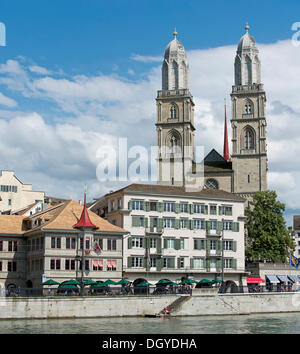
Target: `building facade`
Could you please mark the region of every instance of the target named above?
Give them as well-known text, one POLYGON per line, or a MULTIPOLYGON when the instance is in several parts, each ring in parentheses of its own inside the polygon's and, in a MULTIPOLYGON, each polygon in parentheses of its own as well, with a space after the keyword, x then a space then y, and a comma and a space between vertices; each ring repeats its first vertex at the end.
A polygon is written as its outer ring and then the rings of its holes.
POLYGON ((96 228, 83 231, 74 227, 80 218, 83 206, 74 201, 69 201, 30 216, 18 215, 0 215, 0 288, 5 289, 9 287, 40 288, 42 282, 51 279, 60 283, 66 280, 75 279, 81 280, 83 263, 83 279, 103 280, 110 279, 120 280, 122 276, 122 238, 127 231, 113 225, 90 211, 89 216, 96 228), (95 243, 99 246, 100 250, 95 248, 95 243))
POLYGON ((222 276, 222 249, 223 247, 224 280, 227 284, 244 285, 245 269, 244 246, 244 200, 236 195, 219 190, 206 190, 188 193, 183 187, 152 185, 133 184, 104 196, 97 201, 91 208, 94 212, 106 217, 109 222, 127 230, 131 233, 123 239, 123 276, 134 282, 135 284, 145 279, 153 283, 164 278, 174 281, 179 281, 185 278, 192 278, 198 281, 204 278, 213 280, 222 276))
POLYGON ((44 202, 45 193, 38 191, 32 191, 32 184, 24 184, 15 176, 13 171, 8 171, 2 170, 0 177, 0 213, 10 214, 15 212, 26 207, 31 204, 39 202, 44 202))

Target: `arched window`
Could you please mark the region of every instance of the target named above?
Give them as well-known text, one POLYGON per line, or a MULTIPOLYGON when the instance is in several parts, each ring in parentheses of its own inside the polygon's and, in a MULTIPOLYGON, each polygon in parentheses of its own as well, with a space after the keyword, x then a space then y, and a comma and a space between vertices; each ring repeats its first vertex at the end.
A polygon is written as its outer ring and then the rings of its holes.
POLYGON ((243 84, 248 85, 250 85, 252 82, 252 64, 251 59, 247 56, 246 55, 245 66, 245 83, 243 84))
POLYGON ((249 100, 247 100, 244 107, 244 114, 253 114, 253 103, 249 100))
POLYGON ((176 153, 178 149, 178 145, 179 146, 177 137, 173 136, 171 138, 171 151, 172 153, 176 153))
POLYGON ((181 152, 181 136, 179 133, 179 132, 174 129, 172 129, 169 133, 167 137, 167 141, 166 142, 169 147, 170 151, 170 153, 177 154, 181 152))
POLYGON ((254 149, 254 136, 253 132, 250 129, 246 129, 244 139, 244 145, 246 150, 250 150, 254 149))
POLYGON ((177 118, 177 110, 175 105, 172 105, 170 111, 170 117, 173 119, 177 118))
POLYGON ((219 189, 218 182, 214 179, 208 179, 205 184, 205 188, 210 189, 219 189))

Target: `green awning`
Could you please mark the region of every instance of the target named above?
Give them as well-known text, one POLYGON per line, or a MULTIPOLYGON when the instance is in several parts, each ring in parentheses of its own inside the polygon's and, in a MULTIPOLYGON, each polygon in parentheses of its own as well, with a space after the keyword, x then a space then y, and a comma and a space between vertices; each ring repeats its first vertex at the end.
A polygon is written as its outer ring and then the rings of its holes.
POLYGON ((218 283, 222 283, 222 280, 218 279, 213 279, 212 282, 213 284, 218 283))
POLYGON ((198 282, 192 279, 185 279, 187 280, 184 280, 178 284, 180 285, 189 284, 190 285, 195 283, 199 283, 198 282))
POLYGON ((77 281, 72 279, 72 280, 65 281, 60 284, 71 285, 79 285, 81 284, 77 281))
POLYGON ((115 284, 117 284, 121 285, 125 284, 129 284, 132 282, 126 279, 122 279, 115 284))
POLYGON ((138 284, 134 286, 136 287, 146 287, 152 285, 146 281, 143 281, 138 284))
POLYGON ((96 284, 96 282, 90 279, 89 279, 85 281, 84 284, 85 285, 87 286, 90 285, 96 284))
POLYGON ((41 284, 42 285, 57 285, 61 284, 51 279, 50 279, 46 281, 41 284))
POLYGON ((112 280, 109 279, 103 282, 107 285, 115 285, 118 283, 112 280))
POLYGON ((58 289, 78 289, 77 285, 73 284, 60 284, 58 287, 58 289))
POLYGON ((91 285, 91 288, 108 287, 106 286, 108 285, 103 282, 96 282, 95 284, 91 285))
POLYGON ((199 281, 198 284, 212 284, 212 281, 207 279, 203 279, 199 281))

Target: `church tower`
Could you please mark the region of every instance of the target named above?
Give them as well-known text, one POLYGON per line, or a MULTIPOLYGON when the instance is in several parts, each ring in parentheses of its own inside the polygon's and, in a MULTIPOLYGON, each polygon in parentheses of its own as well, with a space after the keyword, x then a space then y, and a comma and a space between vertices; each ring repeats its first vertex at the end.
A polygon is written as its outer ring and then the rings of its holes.
POLYGON ((249 200, 255 192, 267 190, 267 160, 266 127, 266 117, 265 112, 266 96, 261 79, 261 63, 257 46, 255 40, 249 33, 248 23, 245 27, 246 32, 239 41, 236 54, 234 66, 235 76, 235 83, 232 89, 231 97, 232 103, 232 117, 231 121, 232 131, 232 168, 234 172, 233 176, 233 192, 240 194, 244 197, 249 200))
POLYGON ((194 158, 194 105, 193 98, 189 90, 189 68, 184 47, 177 38, 176 28, 173 34, 175 38, 166 46, 162 68, 162 90, 159 90, 156 100, 157 110, 157 119, 156 126, 157 134, 158 158, 157 184, 169 185, 184 186, 186 173, 191 172, 194 158))

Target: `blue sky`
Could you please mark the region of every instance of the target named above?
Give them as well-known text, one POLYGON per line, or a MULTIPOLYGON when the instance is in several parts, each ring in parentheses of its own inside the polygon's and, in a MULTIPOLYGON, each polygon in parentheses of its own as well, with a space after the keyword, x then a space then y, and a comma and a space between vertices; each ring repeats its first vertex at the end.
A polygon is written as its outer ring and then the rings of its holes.
POLYGON ((262 58, 262 74, 268 100, 268 122, 270 187, 277 190, 281 200, 287 204, 287 220, 291 225, 291 214, 300 213, 300 193, 296 185, 300 177, 299 164, 299 141, 296 133, 300 125, 299 82, 300 45, 297 49, 291 45, 292 24, 300 21, 300 2, 295 0, 285 2, 277 0, 252 1, 148 0, 120 0, 26 1, 0 0, 0 21, 6 25, 6 47, 0 47, 0 128, 3 132, 0 154, 1 167, 15 170, 18 177, 26 183, 33 183, 35 189, 46 190, 47 194, 76 199, 80 198, 83 183, 89 183, 88 195, 91 200, 110 189, 117 189, 117 185, 98 185, 95 172, 97 163, 94 157, 97 146, 101 143, 111 141, 116 137, 128 137, 129 144, 155 144, 155 103, 156 91, 160 89, 160 60, 176 26, 179 39, 186 49, 191 71, 191 90, 198 108, 196 115, 197 139, 207 147, 207 152, 213 147, 222 152, 223 118, 223 98, 228 99, 233 81, 233 66, 236 46, 244 31, 244 25, 248 20, 251 33, 258 43, 262 58))

